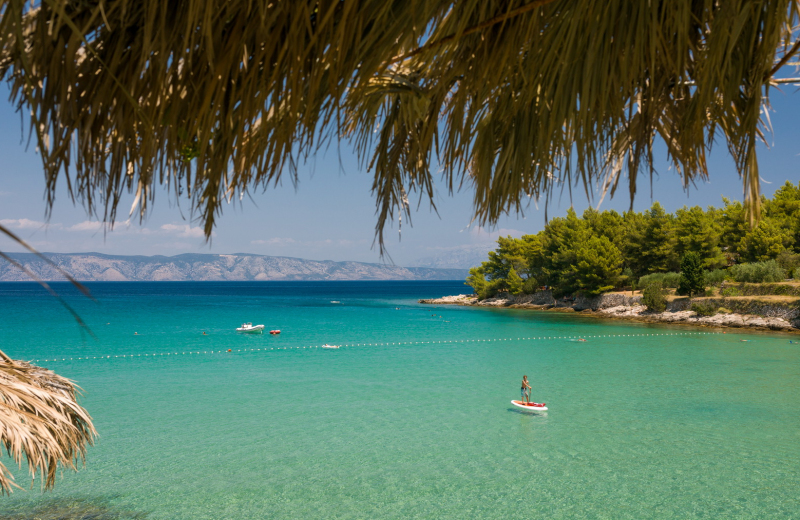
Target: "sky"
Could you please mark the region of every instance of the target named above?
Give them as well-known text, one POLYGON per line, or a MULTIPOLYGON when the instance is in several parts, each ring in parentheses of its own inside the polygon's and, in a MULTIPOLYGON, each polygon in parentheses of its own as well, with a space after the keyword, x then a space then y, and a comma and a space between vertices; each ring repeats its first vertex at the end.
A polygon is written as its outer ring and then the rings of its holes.
MULTIPOLYGON (((211 240, 206 242, 199 223, 187 212, 186 204, 179 206, 164 192, 157 193, 153 209, 143 223, 137 217, 127 220, 132 197, 122 201, 116 226, 111 230, 68 198, 62 177, 50 219, 46 219, 45 186, 41 163, 34 144, 28 145, 19 114, 8 100, 8 89, 0 85, 0 222, 40 251, 69 253, 90 252, 125 255, 175 255, 185 253, 247 253, 321 260, 395 263, 400 266, 423 265, 420 260, 447 256, 460 250, 489 250, 499 235, 519 236, 540 231, 546 225, 543 201, 526 209, 523 215, 514 214, 503 218, 492 228, 483 228, 472 223, 472 194, 467 187, 451 196, 442 184, 437 185, 436 213, 425 200, 418 205, 412 196, 412 226, 403 218, 401 234, 396 220, 387 227, 385 239, 388 256, 381 258, 374 236, 376 219, 374 198, 370 192, 372 178, 343 143, 340 158, 335 148, 300 167, 297 187, 289 180, 224 208, 211 240)), ((686 205, 720 206, 722 197, 742 200, 742 183, 721 140, 709 156, 710 179, 685 191, 676 172, 670 170, 665 158, 657 166, 658 173, 651 187, 646 175, 639 182, 633 209, 643 211, 657 200, 670 212, 686 205)), ((800 91, 789 85, 771 92, 773 134, 768 136, 769 147, 764 146, 758 151, 763 193, 770 197, 787 179, 796 185, 800 176, 800 127, 800 91)), ((548 217, 563 216, 571 205, 579 212, 597 206, 598 198, 588 202, 581 186, 570 197, 566 190, 549 203, 548 217)), ((605 199, 599 209, 627 210, 631 204, 625 187, 612 200, 605 199)), ((0 239, 0 252, 20 252, 20 246, 4 237, 0 239)))

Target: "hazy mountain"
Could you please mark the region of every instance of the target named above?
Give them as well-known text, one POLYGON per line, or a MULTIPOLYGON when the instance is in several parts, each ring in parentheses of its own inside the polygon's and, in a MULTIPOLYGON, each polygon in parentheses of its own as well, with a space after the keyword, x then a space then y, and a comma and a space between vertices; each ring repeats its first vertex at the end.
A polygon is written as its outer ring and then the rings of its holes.
POLYGON ((472 267, 478 266, 483 262, 488 260, 488 252, 497 248, 497 244, 493 242, 488 244, 460 247, 449 249, 445 249, 438 252, 435 255, 417 260, 414 264, 422 267, 435 268, 460 269, 468 269, 472 267))
MULTIPOLYGON (((59 267, 80 281, 188 281, 303 280, 426 280, 465 279, 468 273, 466 269, 442 269, 426 267, 401 267, 374 263, 319 261, 247 254, 218 255, 214 254, 183 254, 170 257, 162 256, 126 256, 91 253, 44 253, 59 267)), ((8 255, 43 280, 64 280, 54 267, 35 255, 28 253, 12 253, 8 255)), ((4 260, 0 260, 0 281, 26 281, 31 279, 23 271, 4 260)))

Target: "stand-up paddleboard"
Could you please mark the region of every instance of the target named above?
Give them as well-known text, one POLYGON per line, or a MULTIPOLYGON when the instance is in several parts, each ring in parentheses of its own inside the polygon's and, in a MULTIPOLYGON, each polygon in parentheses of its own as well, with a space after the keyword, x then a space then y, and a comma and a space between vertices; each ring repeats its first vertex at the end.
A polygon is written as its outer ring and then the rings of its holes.
POLYGON ((341 347, 337 345, 325 344, 321 346, 321 348, 326 349, 338 349, 341 347))
POLYGON ((547 403, 527 403, 517 400, 512 400, 511 403, 516 406, 520 408, 533 411, 546 411, 549 409, 544 405, 547 403))

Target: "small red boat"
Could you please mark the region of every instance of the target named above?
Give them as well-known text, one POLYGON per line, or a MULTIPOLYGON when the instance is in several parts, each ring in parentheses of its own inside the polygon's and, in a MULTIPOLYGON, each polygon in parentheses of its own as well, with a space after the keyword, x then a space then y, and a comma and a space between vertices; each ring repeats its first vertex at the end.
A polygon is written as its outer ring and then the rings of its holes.
POLYGON ((275 329, 277 330, 270 330, 269 333, 275 335, 282 333, 280 332, 282 331, 275 329))

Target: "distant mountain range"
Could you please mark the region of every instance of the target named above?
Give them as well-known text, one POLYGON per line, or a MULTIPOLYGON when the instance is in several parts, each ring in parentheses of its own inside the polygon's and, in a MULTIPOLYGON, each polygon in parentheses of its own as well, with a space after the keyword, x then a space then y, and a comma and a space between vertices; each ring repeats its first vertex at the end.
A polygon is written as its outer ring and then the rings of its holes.
MULTIPOLYGON (((170 257, 164 256, 127 256, 92 253, 43 253, 56 265, 80 281, 215 281, 322 280, 464 280, 468 274, 467 269, 454 269, 423 267, 401 267, 376 263, 320 261, 248 254, 183 254, 170 257)), ((32 253, 11 253, 7 254, 41 279, 51 281, 64 279, 53 266, 32 253)), ((7 261, 0 259, 0 281, 28 281, 31 277, 7 261)))

